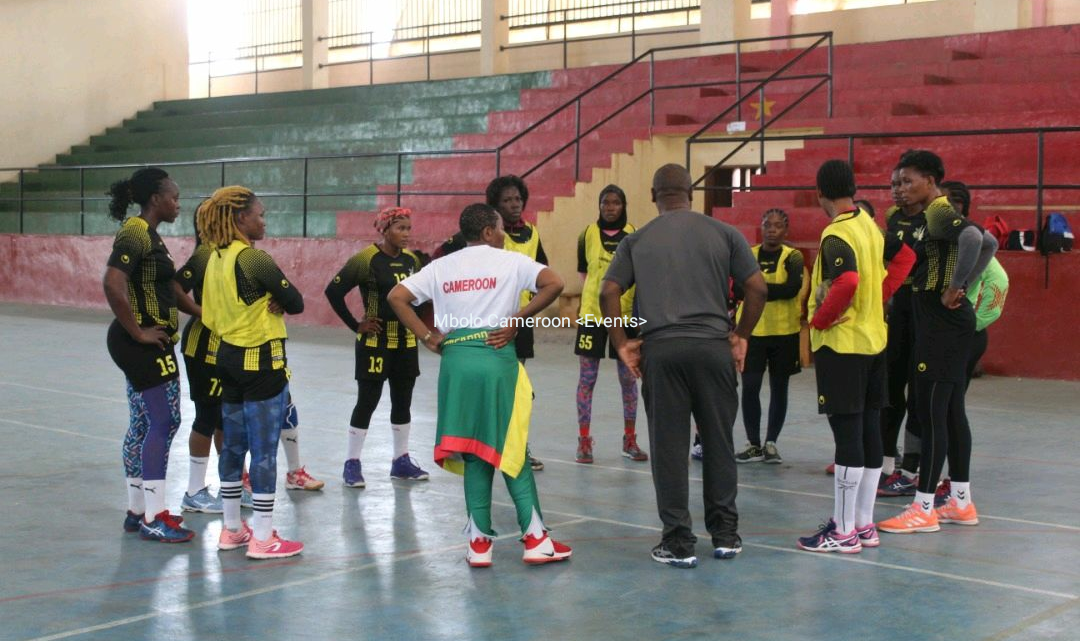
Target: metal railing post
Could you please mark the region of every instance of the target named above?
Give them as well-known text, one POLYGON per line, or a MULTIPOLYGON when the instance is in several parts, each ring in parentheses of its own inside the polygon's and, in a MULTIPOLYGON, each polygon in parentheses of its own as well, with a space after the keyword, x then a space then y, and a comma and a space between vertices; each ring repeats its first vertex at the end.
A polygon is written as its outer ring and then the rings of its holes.
POLYGON ((80 235, 85 235, 85 185, 84 168, 80 166, 79 171, 80 195, 80 235))
POLYGON ((634 12, 632 12, 631 17, 632 26, 631 31, 631 60, 635 60, 636 56, 636 4, 635 2, 634 12))
POLYGON ((430 26, 426 26, 425 33, 424 47, 426 66, 426 80, 431 81, 431 66, 430 43, 430 26))
POLYGON ((257 43, 255 46, 255 57, 254 61, 255 81, 255 94, 258 94, 259 90, 259 50, 259 46, 257 43))
POLYGON ((649 75, 650 103, 650 127, 654 127, 655 125, 656 98, 655 85, 655 53, 650 52, 649 75))
POLYGON ((765 162, 765 151, 766 139, 765 135, 766 123, 766 108, 764 83, 759 89, 759 121, 762 134, 759 146, 759 166, 764 172, 765 162))
POLYGON ((373 53, 374 55, 373 47, 374 43, 373 38, 373 32, 369 32, 368 35, 369 66, 369 85, 374 85, 373 74, 374 58, 373 53))
POLYGON ((302 234, 305 239, 308 235, 308 202, 309 180, 309 158, 305 157, 303 164, 303 176, 302 199, 302 234))
POLYGON ((563 50, 563 68, 564 70, 568 68, 568 53, 567 30, 567 25, 566 12, 564 9, 563 14, 562 36, 563 50))
POLYGON ((575 182, 579 180, 580 155, 581 137, 581 101, 579 98, 575 103, 575 159, 574 172, 575 182))
POLYGON ((19 170, 18 180, 19 196, 19 232, 20 234, 24 233, 25 199, 24 201, 25 181, 25 170, 19 170))
MULTIPOLYGON (((1040 240, 1045 242, 1045 239, 1041 238, 1043 231, 1044 179, 1044 131, 1040 129, 1037 135, 1037 175, 1036 188, 1037 192, 1036 209, 1036 227, 1035 232, 1038 246, 1040 240)), ((1049 253, 1043 252, 1044 256, 1044 288, 1049 288, 1049 253)))
POLYGON ((212 78, 213 80, 212 71, 212 51, 208 51, 207 64, 208 88, 208 98, 212 97, 212 78))
POLYGON ((827 61, 828 86, 827 109, 827 117, 831 118, 833 115, 833 39, 832 32, 829 32, 828 38, 827 61))
POLYGON ((853 136, 848 136, 848 162, 854 171, 854 166, 855 162, 854 158, 855 154, 854 150, 855 140, 853 136))
POLYGON ((397 175, 396 180, 397 184, 396 193, 396 205, 400 207, 402 200, 402 167, 403 157, 400 152, 396 154, 396 169, 397 175))
POLYGON ((225 162, 221 161, 220 163, 220 187, 224 187, 226 178, 226 171, 225 162))
POLYGON ((741 44, 736 41, 735 62, 736 69, 735 71, 736 99, 738 102, 736 120, 738 121, 742 121, 741 82, 741 44))
POLYGON ((495 158, 495 172, 497 178, 501 175, 501 152, 502 148, 500 147, 495 150, 496 155, 495 158))

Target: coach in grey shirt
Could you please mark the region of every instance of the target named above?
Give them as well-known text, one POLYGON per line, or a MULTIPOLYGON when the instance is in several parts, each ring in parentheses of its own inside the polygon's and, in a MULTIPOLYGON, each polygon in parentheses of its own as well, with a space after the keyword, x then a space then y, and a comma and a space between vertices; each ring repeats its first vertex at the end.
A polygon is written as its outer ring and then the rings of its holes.
POLYGON ((691 413, 697 424, 703 447, 703 487, 706 527, 712 538, 714 558, 733 558, 741 549, 735 504, 737 479, 732 430, 738 406, 736 370, 741 370, 747 341, 765 306, 767 287, 746 239, 733 227, 690 210, 692 192, 690 175, 682 166, 671 164, 658 169, 653 178, 652 195, 660 216, 620 242, 601 289, 601 307, 606 318, 620 317, 619 297, 634 284, 637 314, 645 320, 641 339, 628 339, 622 327, 610 328, 610 335, 624 363, 643 380, 643 395, 648 421, 654 484, 663 532, 661 541, 652 551, 653 560, 678 567, 696 567, 697 561, 688 501, 688 459, 691 413), (743 315, 734 329, 728 310, 729 276, 741 285, 745 294, 743 315))

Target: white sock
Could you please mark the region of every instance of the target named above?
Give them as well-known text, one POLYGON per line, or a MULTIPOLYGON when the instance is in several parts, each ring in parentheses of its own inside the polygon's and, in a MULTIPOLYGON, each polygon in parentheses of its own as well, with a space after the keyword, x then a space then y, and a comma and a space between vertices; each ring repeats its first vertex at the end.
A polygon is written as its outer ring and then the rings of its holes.
POLYGON ((878 481, 883 472, 882 468, 865 468, 857 489, 855 508, 855 528, 861 528, 874 523, 874 507, 876 500, 878 481))
POLYGON ((273 530, 272 524, 275 493, 262 494, 253 492, 252 496, 254 508, 252 519, 252 526, 254 537, 261 541, 265 541, 271 537, 273 530))
POLYGON ((886 456, 883 460, 881 471, 881 475, 886 477, 894 473, 895 469, 895 459, 892 457, 886 456))
POLYGON ((951 497, 956 499, 958 507, 962 509, 967 507, 972 501, 971 497, 970 482, 959 482, 951 481, 951 497))
POLYGON ((145 504, 143 488, 143 481, 141 477, 126 477, 126 484, 128 500, 128 510, 135 514, 143 514, 145 511, 145 504))
POLYGON ((241 507, 242 481, 228 482, 222 481, 220 490, 223 506, 223 515, 224 527, 231 530, 236 531, 241 528, 241 507))
POLYGON ((408 443, 411 424, 407 423, 397 425, 391 424, 393 434, 394 460, 408 453, 408 443))
POLYGON ((834 520, 839 534, 847 534, 855 530, 855 509, 857 498, 857 489, 865 468, 859 467, 850 467, 837 464, 835 468, 834 485, 834 520))
POLYGON ((187 492, 188 496, 193 496, 206 486, 205 480, 206 472, 208 465, 209 457, 199 457, 191 456, 189 467, 189 482, 187 492))
POLYGON ((143 491, 146 511, 144 519, 149 523, 160 513, 165 510, 165 480, 147 480, 143 479, 143 491))
POLYGON ((281 429, 280 441, 285 453, 288 471, 294 471, 301 468, 298 439, 298 428, 281 429))
POLYGON ((529 526, 524 534, 524 535, 539 539, 543 538, 545 534, 545 529, 542 520, 534 507, 533 507, 531 519, 529 526))
POLYGON ((920 491, 916 491, 914 502, 914 504, 926 514, 932 514, 934 507, 934 493, 925 493, 920 491))
POLYGON ((368 430, 355 427, 350 427, 348 431, 347 460, 356 459, 360 459, 364 442, 367 436, 368 430))
POLYGON ((463 532, 467 535, 469 541, 487 539, 491 538, 488 534, 484 533, 475 523, 471 515, 470 515, 463 532))

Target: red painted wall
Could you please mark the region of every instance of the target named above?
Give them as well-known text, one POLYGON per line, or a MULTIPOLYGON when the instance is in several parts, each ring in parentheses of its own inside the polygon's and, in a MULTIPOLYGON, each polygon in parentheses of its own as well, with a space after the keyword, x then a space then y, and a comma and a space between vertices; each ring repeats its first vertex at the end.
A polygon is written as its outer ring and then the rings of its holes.
MULTIPOLYGON (((983 363, 987 372, 997 375, 1080 380, 1080 332, 1070 310, 1080 311, 1080 251, 1050 256, 1049 288, 1044 286, 1044 258, 1036 253, 1002 251, 997 255, 1010 277, 1010 290, 1002 318, 990 328, 990 347, 983 363)), ((107 237, 0 235, 0 300, 5 301, 107 309, 100 281, 113 239, 107 237)), ((341 325, 321 292, 346 259, 369 243, 334 239, 269 239, 258 245, 270 253, 305 296, 306 310, 302 315, 290 318, 290 323, 308 325, 341 325)), ((166 242, 178 266, 188 257, 194 240, 186 238, 166 238, 166 242)), ((355 314, 360 310, 359 296, 354 293, 349 298, 355 314)))

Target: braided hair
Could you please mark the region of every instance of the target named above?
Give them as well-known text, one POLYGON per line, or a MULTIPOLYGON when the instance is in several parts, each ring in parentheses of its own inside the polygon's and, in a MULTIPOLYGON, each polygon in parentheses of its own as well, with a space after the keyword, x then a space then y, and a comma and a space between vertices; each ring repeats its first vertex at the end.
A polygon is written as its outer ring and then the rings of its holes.
POLYGON ((784 226, 789 226, 789 219, 788 215, 786 211, 780 208, 770 208, 763 213, 762 220, 763 225, 770 215, 776 215, 780 217, 786 225, 784 226))
POLYGON ((155 167, 146 167, 138 170, 129 178, 112 183, 106 195, 110 195, 109 216, 118 221, 123 222, 127 215, 127 211, 134 202, 144 208, 148 206, 151 198, 162 191, 163 183, 169 179, 169 175, 162 169, 155 167))
POLYGON ((960 181, 942 181, 939 185, 940 189, 944 192, 950 202, 958 205, 959 212, 964 218, 968 218, 971 200, 970 192, 966 184, 960 181))
POLYGON ((235 239, 250 245, 250 240, 237 229, 235 219, 237 215, 249 209, 257 197, 250 189, 240 186, 227 186, 217 190, 197 208, 196 225, 200 240, 208 244, 214 250, 226 247, 235 239))

